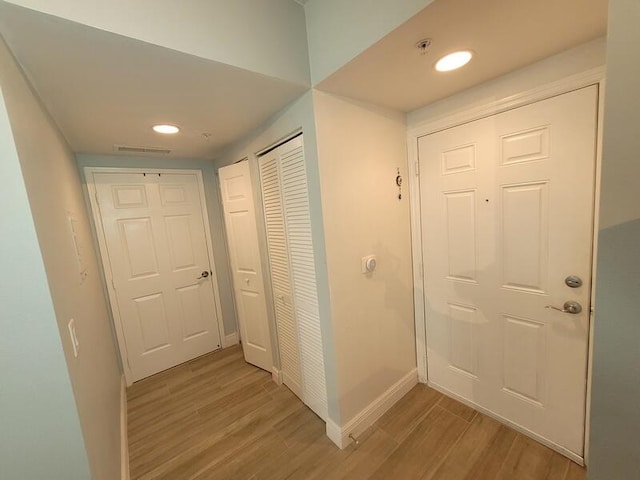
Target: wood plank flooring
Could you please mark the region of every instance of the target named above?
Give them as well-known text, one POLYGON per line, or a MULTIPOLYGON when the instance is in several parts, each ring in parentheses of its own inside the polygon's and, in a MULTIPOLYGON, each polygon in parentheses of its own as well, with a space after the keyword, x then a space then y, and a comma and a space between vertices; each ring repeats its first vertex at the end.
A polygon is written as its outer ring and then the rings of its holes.
POLYGON ((486 416, 423 385, 416 386, 359 439, 361 445, 339 450, 325 435, 325 424, 285 387, 274 385, 269 374, 244 363, 240 347, 233 347, 200 358, 137 383, 127 390, 131 480, 168 479, 172 480, 209 479, 258 480, 273 479, 336 480, 340 479, 461 480, 585 480, 585 470, 564 457, 486 416))

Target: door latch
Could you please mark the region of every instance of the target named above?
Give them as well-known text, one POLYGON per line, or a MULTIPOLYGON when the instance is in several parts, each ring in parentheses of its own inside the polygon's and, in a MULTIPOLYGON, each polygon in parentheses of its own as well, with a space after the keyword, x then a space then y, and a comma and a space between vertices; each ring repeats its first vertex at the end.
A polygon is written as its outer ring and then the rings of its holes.
POLYGON ((578 314, 582 312, 582 306, 578 302, 572 301, 568 301, 564 303, 564 304, 562 309, 554 306, 548 305, 544 308, 556 310, 562 313, 573 314, 578 314))

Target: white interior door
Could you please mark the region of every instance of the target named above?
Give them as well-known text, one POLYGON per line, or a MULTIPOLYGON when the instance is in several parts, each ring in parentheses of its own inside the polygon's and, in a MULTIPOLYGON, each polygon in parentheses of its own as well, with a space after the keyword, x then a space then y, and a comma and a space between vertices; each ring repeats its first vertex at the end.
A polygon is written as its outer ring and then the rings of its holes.
POLYGON ((597 91, 593 86, 420 138, 419 149, 428 364, 428 381, 481 407, 569 455, 583 456, 593 219, 597 91), (564 313, 547 307, 563 308, 564 302, 575 302, 583 307, 580 313, 564 313), (564 280, 574 274, 584 283, 573 289, 564 280))
POLYGON ((100 221, 104 235, 103 261, 112 278, 112 290, 116 296, 115 309, 124 337, 126 356, 133 382, 219 348, 221 344, 214 288, 213 264, 207 244, 205 213, 201 196, 200 180, 196 173, 175 174, 111 173, 93 173, 100 221))
POLYGON ((248 160, 218 169, 230 260, 233 278, 233 284, 238 318, 245 360, 258 367, 271 372, 273 365, 272 353, 264 285, 259 247, 253 195, 248 160))

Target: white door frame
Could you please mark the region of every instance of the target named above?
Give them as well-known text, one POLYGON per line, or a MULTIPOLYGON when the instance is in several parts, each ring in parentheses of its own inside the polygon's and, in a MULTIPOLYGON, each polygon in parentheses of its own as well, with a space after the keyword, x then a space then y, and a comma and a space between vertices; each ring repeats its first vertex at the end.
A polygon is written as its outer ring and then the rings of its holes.
POLYGON ((597 255, 598 211, 600 189, 603 97, 605 67, 597 67, 524 92, 478 106, 451 112, 407 130, 407 150, 408 154, 412 248, 412 255, 416 344, 416 357, 419 383, 429 384, 427 364, 426 333, 426 319, 424 299, 424 279, 422 251, 422 237, 418 142, 420 137, 434 133, 553 97, 565 93, 592 85, 598 85, 598 100, 596 145, 595 200, 593 230, 591 312, 590 318, 588 372, 586 395, 585 458, 575 458, 580 463, 587 459, 588 453, 592 354, 593 342, 593 319, 595 288, 595 271, 597 255))
POLYGON ((217 317, 216 321, 222 348, 227 347, 223 327, 223 320, 213 250, 203 179, 201 170, 193 169, 128 168, 112 167, 84 167, 84 171, 99 249, 101 263, 115 330, 124 374, 127 386, 132 385, 133 379, 131 369, 129 365, 123 326, 113 282, 113 275, 106 245, 106 238, 101 219, 94 177, 95 173, 128 174, 140 173, 159 174, 196 174, 201 201, 201 204, 207 249, 213 281, 212 281, 217 317))

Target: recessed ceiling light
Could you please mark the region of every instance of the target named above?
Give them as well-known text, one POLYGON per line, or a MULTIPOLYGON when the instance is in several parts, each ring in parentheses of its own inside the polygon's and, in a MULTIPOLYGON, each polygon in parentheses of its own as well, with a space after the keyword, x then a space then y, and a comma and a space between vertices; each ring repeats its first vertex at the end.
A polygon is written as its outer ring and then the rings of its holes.
POLYGON ((161 125, 155 125, 152 127, 155 132, 163 134, 174 134, 178 133, 180 129, 177 127, 173 125, 163 124, 159 124, 161 125))
POLYGON ((436 71, 444 72, 454 70, 459 68, 467 64, 471 59, 473 55, 471 51, 458 51, 449 54, 439 59, 435 66, 436 71))

